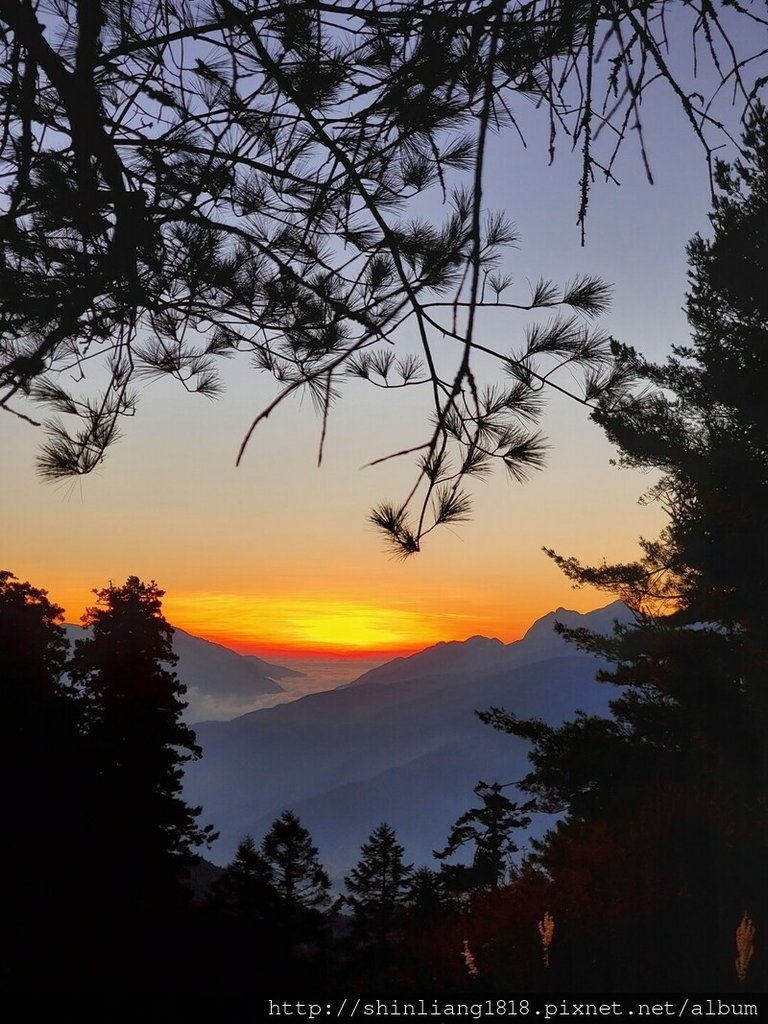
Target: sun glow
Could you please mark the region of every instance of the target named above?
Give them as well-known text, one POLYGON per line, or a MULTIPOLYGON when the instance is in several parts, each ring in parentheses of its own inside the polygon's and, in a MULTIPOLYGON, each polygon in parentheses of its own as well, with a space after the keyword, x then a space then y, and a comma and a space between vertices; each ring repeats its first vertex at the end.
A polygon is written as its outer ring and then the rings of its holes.
POLYGON ((457 637, 466 635, 466 625, 461 621, 446 623, 445 617, 432 617, 422 612, 403 607, 381 607, 370 603, 338 599, 320 600, 309 597, 298 598, 264 597, 215 593, 195 593, 183 595, 167 595, 164 602, 164 613, 169 621, 183 629, 239 649, 314 651, 343 654, 375 651, 398 652, 419 648, 446 638, 446 631, 455 630, 457 637))

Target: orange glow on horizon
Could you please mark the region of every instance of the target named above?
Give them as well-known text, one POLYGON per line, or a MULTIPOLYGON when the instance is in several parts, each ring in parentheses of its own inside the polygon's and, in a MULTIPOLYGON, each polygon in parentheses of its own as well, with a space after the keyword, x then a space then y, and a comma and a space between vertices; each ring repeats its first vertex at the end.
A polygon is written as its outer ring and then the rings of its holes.
POLYGON ((387 661, 400 657, 407 657, 416 653, 431 645, 430 643, 401 648, 373 649, 353 649, 329 646, 318 646, 296 645, 292 646, 267 644, 256 639, 249 641, 236 640, 223 634, 199 631, 196 635, 213 643, 221 645, 242 655, 255 655, 268 661, 279 662, 283 659, 301 660, 330 659, 342 663, 374 660, 387 661))
POLYGON ((464 638, 472 632, 470 616, 434 614, 406 607, 387 607, 350 599, 291 598, 213 593, 195 593, 169 596, 164 599, 164 613, 170 622, 185 630, 244 653, 253 652, 347 657, 383 655, 391 657, 416 651, 441 640, 464 638))
MULTIPOLYGON (((210 591, 166 591, 163 601, 163 614, 172 625, 243 654, 253 654, 277 660, 281 657, 351 659, 404 657, 440 642, 461 641, 475 635, 496 637, 506 644, 520 638, 537 618, 551 611, 559 604, 582 612, 609 603, 605 595, 588 588, 555 601, 545 591, 535 592, 529 587, 523 600, 497 606, 492 598, 464 593, 459 603, 451 592, 413 593, 406 599, 385 599, 377 603, 349 595, 320 598, 307 593, 297 597, 274 594, 253 595, 210 591), (472 611, 456 611, 457 602, 472 611)), ((48 597, 65 608, 65 621, 80 623, 79 609, 96 604, 95 596, 76 583, 52 588, 48 597)))
MULTIPOLYGON (((512 592, 506 602, 496 602, 491 594, 471 593, 468 587, 458 594, 453 588, 412 589, 406 597, 382 594, 377 602, 348 591, 320 597, 309 588, 298 596, 275 593, 254 594, 213 591, 178 590, 171 584, 163 599, 163 614, 172 625, 243 654, 253 654, 277 661, 283 658, 389 659, 406 656, 441 642, 461 641, 478 634, 510 643, 520 638, 536 619, 561 605, 584 612, 608 603, 609 597, 589 588, 555 596, 529 586, 522 594, 512 592)), ((62 585, 52 587, 48 597, 65 608, 65 621, 80 623, 80 610, 95 604, 95 595, 81 585, 64 581, 62 585)))

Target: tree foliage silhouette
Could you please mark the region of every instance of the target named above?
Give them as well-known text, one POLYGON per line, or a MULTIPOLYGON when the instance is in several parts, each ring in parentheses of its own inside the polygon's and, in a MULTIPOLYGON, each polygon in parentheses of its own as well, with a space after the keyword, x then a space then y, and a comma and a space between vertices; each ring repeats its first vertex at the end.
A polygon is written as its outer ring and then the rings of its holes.
POLYGON ((467 844, 474 846, 472 867, 450 867, 446 869, 446 878, 455 883, 462 889, 489 887, 495 889, 502 885, 510 867, 510 857, 519 850, 512 837, 513 831, 529 826, 530 819, 525 812, 528 806, 521 808, 502 793, 503 786, 497 782, 490 784, 480 781, 474 788, 474 793, 481 799, 481 806, 471 809, 461 816, 452 827, 446 847, 441 851, 435 851, 434 856, 441 860, 450 857, 461 847, 467 844))
POLYGON ((0 658, 3 668, 3 706, 5 710, 3 721, 11 731, 6 738, 5 746, 14 731, 26 733, 24 743, 32 739, 30 724, 33 716, 40 722, 49 708, 56 708, 49 717, 56 718, 67 690, 63 679, 69 646, 62 626, 63 609, 49 601, 46 591, 34 587, 27 582, 20 582, 11 571, 1 570, 0 575, 0 658))
POLYGON ((313 845, 310 834, 293 812, 285 811, 273 824, 261 843, 261 855, 270 867, 272 874, 272 883, 278 895, 284 915, 288 918, 299 915, 303 912, 320 909, 328 903, 330 880, 319 860, 317 848, 313 845))
POLYGON ((214 906, 221 908, 230 915, 252 921, 265 921, 276 907, 276 894, 272 882, 272 868, 257 847, 252 836, 248 835, 239 843, 234 857, 221 879, 217 882, 213 899, 214 906))
POLYGON ((95 830, 107 875, 119 878, 127 899, 132 899, 130 878, 145 902, 168 897, 184 864, 194 855, 194 850, 210 838, 211 826, 200 827, 196 820, 200 808, 188 807, 181 795, 183 764, 201 755, 192 730, 181 721, 185 688, 170 667, 178 660, 172 649, 172 629, 161 614, 162 593, 154 581, 146 584, 133 575, 121 586, 112 585, 96 592, 98 605, 87 610, 83 620, 91 635, 76 642, 68 673, 83 695, 86 733, 95 770, 94 788, 99 817, 95 830), (115 875, 115 863, 124 859, 125 876, 115 875))
POLYGON ((407 902, 409 913, 415 923, 434 921, 448 901, 441 873, 424 866, 413 870, 408 889, 407 902))
POLYGON ((396 922, 399 914, 405 904, 413 872, 411 866, 403 862, 404 848, 398 843, 394 829, 386 823, 381 823, 371 834, 367 842, 362 845, 360 859, 344 880, 348 895, 347 900, 354 909, 359 930, 382 942, 396 922))
MULTIPOLYGON (((575 850, 606 825, 641 852, 636 872, 645 882, 656 873, 655 898, 675 905, 675 919, 702 926, 689 951, 688 963, 716 964, 721 952, 707 948, 702 936, 731 931, 746 906, 768 913, 768 894, 761 866, 768 852, 768 762, 764 739, 768 725, 768 620, 765 524, 768 513, 768 421, 762 396, 768 383, 768 305, 764 285, 768 264, 768 119, 760 108, 744 133, 744 158, 731 166, 718 164, 711 241, 696 236, 689 245, 690 287, 686 306, 693 339, 661 365, 649 363, 630 349, 623 352, 649 389, 620 409, 603 409, 595 416, 620 448, 624 464, 656 469, 662 473, 650 496, 662 504, 669 521, 658 540, 642 542, 643 557, 631 563, 590 567, 554 554, 556 561, 577 584, 590 583, 617 593, 636 611, 636 624, 619 627, 606 639, 581 630, 561 630, 568 638, 614 664, 599 677, 622 688, 611 704, 612 718, 581 716, 556 728, 496 710, 481 717, 533 742, 532 771, 522 784, 546 810, 568 810, 570 822, 544 846, 545 863, 566 863, 571 844, 575 850)), ((681 937, 668 931, 673 946, 681 937)))
POLYGON ((48 599, 47 592, 17 579, 9 570, 0 572, 0 692, 4 712, 0 724, 0 767, 5 783, 4 809, 12 875, 3 902, 3 925, 8 953, 2 966, 12 984, 28 971, 28 943, 34 941, 41 957, 44 942, 56 946, 59 936, 51 937, 55 924, 42 936, 36 935, 41 917, 56 923, 67 921, 75 909, 84 875, 79 846, 84 816, 83 751, 77 703, 65 677, 68 644, 60 622, 63 610, 48 599), (52 850, 52 836, 58 846, 52 850), (58 868, 50 870, 54 859, 58 868))
POLYGON ((654 82, 667 83, 709 154, 721 127, 704 97, 671 69, 667 15, 689 19, 677 32, 708 51, 717 76, 749 107, 754 97, 750 56, 731 47, 728 19, 762 28, 765 16, 749 6, 698 0, 653 0, 642 5, 576 0, 442 0, 368 4, 283 0, 244 6, 230 0, 178 4, 163 0, 6 2, 0 11, 3 76, 0 80, 3 268, 0 272, 0 405, 32 419, 15 405, 27 396, 51 412, 39 467, 50 478, 92 471, 136 405, 137 383, 169 373, 187 390, 214 396, 222 360, 241 353, 280 383, 281 391, 250 429, 297 389, 307 389, 322 413, 321 456, 328 413, 346 376, 357 376, 380 388, 423 387, 431 397, 435 421, 409 451, 419 459, 416 484, 405 500, 380 505, 371 516, 402 555, 416 551, 429 529, 467 517, 470 501, 462 483, 500 461, 517 480, 541 464, 543 446, 535 426, 547 388, 570 391, 588 407, 601 395, 621 396, 626 372, 610 360, 606 339, 572 314, 597 315, 607 304, 607 287, 584 275, 561 287, 540 280, 527 295, 512 294, 499 260, 515 234, 503 216, 486 212, 482 181, 488 138, 496 130, 521 131, 509 102, 517 95, 531 98, 549 120, 551 154, 559 132, 583 151, 579 219, 584 221, 593 177, 612 177, 616 151, 628 134, 642 141, 640 104, 654 82), (501 350, 481 340, 481 313, 487 307, 565 310, 501 350), (507 382, 485 386, 479 377, 478 352, 498 358, 507 382), (431 188, 449 211, 441 224, 424 220, 422 197, 431 188), (414 325, 421 355, 399 348, 404 324, 414 325))

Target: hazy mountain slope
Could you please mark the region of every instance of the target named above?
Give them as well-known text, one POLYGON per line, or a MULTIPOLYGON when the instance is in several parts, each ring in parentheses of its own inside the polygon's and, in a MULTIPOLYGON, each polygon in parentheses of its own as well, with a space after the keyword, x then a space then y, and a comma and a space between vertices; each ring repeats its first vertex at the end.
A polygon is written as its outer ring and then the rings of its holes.
POLYGON ((504 645, 499 639, 474 636, 463 642, 454 641, 442 642, 407 657, 398 657, 364 674, 344 687, 348 689, 363 686, 385 685, 401 679, 422 678, 449 671, 455 673, 467 671, 477 672, 491 671, 508 663, 511 646, 504 645))
MULTIPOLYGON (((188 706, 184 714, 185 721, 193 721, 202 717, 217 717, 236 714, 263 695, 283 692, 283 688, 277 680, 300 676, 296 671, 271 664, 251 656, 242 656, 225 647, 174 628, 173 648, 179 659, 175 671, 187 688, 186 698, 188 706)), ((71 643, 84 634, 82 627, 69 624, 64 627, 71 643)))
POLYGON ((442 644, 406 659, 398 659, 363 676, 352 685, 225 722, 197 724, 197 736, 204 749, 203 760, 188 769, 186 798, 205 807, 203 817, 222 832, 212 856, 218 861, 229 859, 238 840, 249 831, 259 840, 274 818, 289 806, 306 818, 329 869, 337 875, 349 869, 370 830, 386 818, 402 835, 408 857, 423 863, 433 848, 443 844, 453 820, 470 806, 477 780, 512 782, 526 772, 526 744, 482 726, 473 711, 499 704, 523 716, 539 716, 558 723, 579 707, 591 712, 605 709, 611 689, 595 682, 596 659, 573 650, 551 631, 554 618, 607 629, 624 606, 613 606, 590 617, 561 611, 536 623, 523 640, 507 645, 476 637, 464 644, 442 644))
POLYGON ((173 646, 179 660, 176 669, 179 676, 190 689, 194 688, 203 693, 226 694, 233 697, 248 697, 266 693, 282 692, 282 688, 277 681, 282 678, 296 677, 301 674, 293 670, 270 664, 252 656, 243 656, 225 647, 175 628, 173 646))
MULTIPOLYGON (((506 645, 499 640, 476 636, 462 642, 442 642, 408 657, 397 658, 364 674, 344 687, 379 686, 403 679, 439 677, 446 672, 459 672, 486 673, 496 669, 517 667, 545 657, 574 654, 574 649, 554 632, 555 621, 570 627, 587 626, 597 632, 610 633, 614 621, 627 622, 632 615, 622 602, 616 601, 587 615, 561 608, 535 621, 520 640, 506 645)), ((422 687, 430 685, 423 681, 422 687)))
MULTIPOLYGON (((541 716, 559 722, 578 707, 591 712, 603 711, 610 693, 594 680, 595 662, 587 657, 574 656, 549 660, 498 675, 477 677, 439 692, 389 704, 356 723, 353 732, 335 732, 310 749, 299 740, 294 748, 283 741, 283 753, 294 760, 289 768, 268 745, 247 755, 241 749, 236 761, 238 778, 226 778, 220 766, 218 794, 209 792, 204 799, 206 814, 222 832, 214 859, 227 856, 246 832, 260 838, 283 808, 292 807, 308 825, 330 872, 339 878, 356 861, 360 845, 383 819, 394 826, 410 860, 429 864, 432 850, 445 844, 450 826, 475 800, 472 790, 478 780, 508 782, 519 780, 527 771, 527 744, 481 724, 474 710, 502 704, 523 716, 541 716), (273 786, 263 781, 270 772, 275 774, 273 786)), ((203 795, 196 789, 189 798, 199 800, 203 795)))
POLYGON ((303 673, 285 666, 280 666, 266 661, 255 655, 250 654, 248 655, 237 655, 245 661, 254 665, 267 675, 279 679, 299 678, 303 677, 303 673))

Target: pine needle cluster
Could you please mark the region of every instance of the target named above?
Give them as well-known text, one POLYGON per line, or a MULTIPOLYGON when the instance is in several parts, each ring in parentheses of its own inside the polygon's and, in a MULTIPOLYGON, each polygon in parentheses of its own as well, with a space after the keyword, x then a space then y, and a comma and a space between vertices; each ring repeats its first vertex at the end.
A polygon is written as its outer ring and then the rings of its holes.
MULTIPOLYGON (((35 408, 45 411, 39 469, 48 480, 91 472, 116 440, 147 380, 170 376, 185 390, 214 398, 223 389, 223 362, 234 357, 272 376, 280 388, 274 401, 252 419, 238 461, 258 423, 295 391, 309 392, 321 418, 320 459, 332 405, 352 376, 381 388, 421 387, 429 397, 434 419, 426 437, 408 450, 419 458, 415 488, 404 500, 376 508, 371 519, 401 555, 414 553, 430 529, 465 519, 470 501, 463 484, 501 462, 516 481, 542 466, 545 445, 536 425, 544 392, 563 389, 586 406, 623 392, 627 366, 588 322, 607 306, 606 285, 584 274, 562 287, 542 280, 522 294, 503 268, 503 253, 517 238, 507 215, 487 210, 483 190, 488 141, 498 131, 520 134, 511 101, 526 96, 549 118, 551 154, 560 133, 583 152, 578 218, 584 222, 594 176, 612 178, 615 155, 628 135, 641 141, 640 102, 653 81, 667 84, 682 105, 707 154, 721 127, 703 98, 670 71, 666 20, 671 0, 636 5, 574 0, 413 0, 371 4, 269 0, 265 3, 47 0, 34 6, 11 0, 0 10, 0 406, 39 425, 35 408), (523 344, 488 345, 483 318, 492 306, 523 339, 523 344), (478 379, 479 353, 491 354, 508 378, 504 385, 485 386, 478 379), (563 313, 524 332, 515 316, 532 309, 563 313), (445 212, 427 221, 421 199, 431 191, 445 212)), ((753 104, 748 59, 731 48, 725 12, 699 0, 682 5, 696 46, 701 38, 715 68, 747 108, 753 104)))

